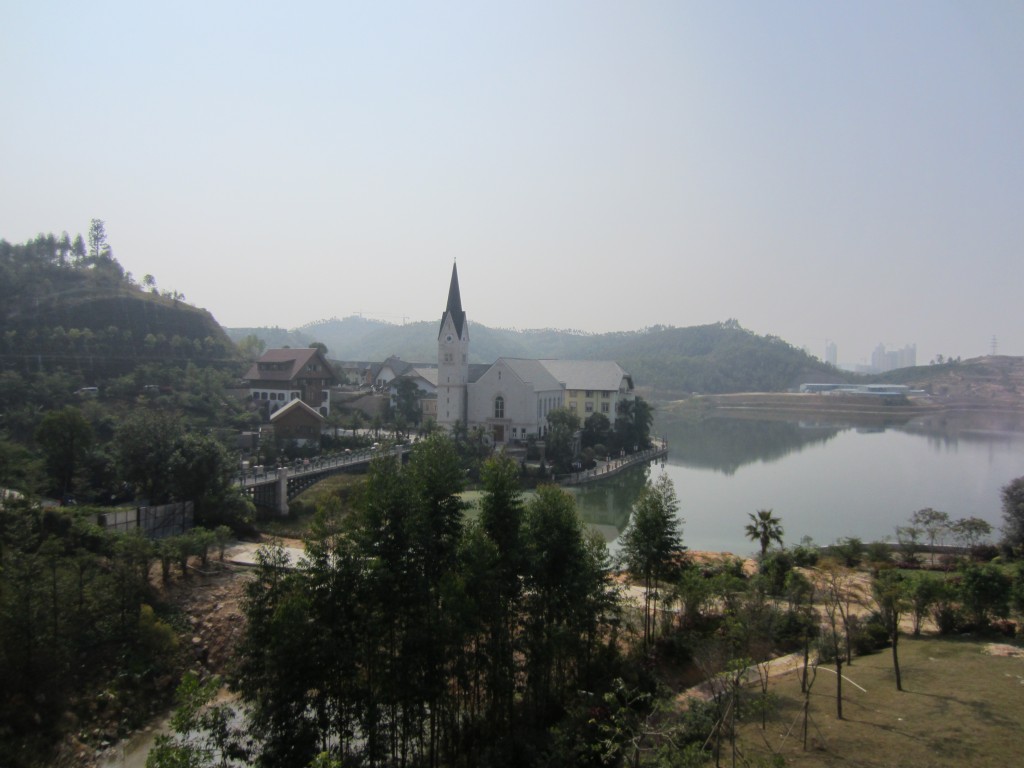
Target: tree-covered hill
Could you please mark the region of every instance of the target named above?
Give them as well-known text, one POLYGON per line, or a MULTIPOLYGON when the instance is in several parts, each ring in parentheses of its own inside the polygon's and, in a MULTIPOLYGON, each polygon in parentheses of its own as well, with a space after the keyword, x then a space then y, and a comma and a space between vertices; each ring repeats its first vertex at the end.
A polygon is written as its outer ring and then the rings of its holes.
MULTIPOLYGON (((756 335, 733 321, 686 328, 659 326, 634 332, 591 334, 550 329, 519 331, 471 324, 471 362, 488 363, 500 357, 584 359, 611 359, 620 363, 643 389, 667 396, 687 392, 707 392, 782 391, 808 380, 826 381, 843 379, 842 373, 776 337, 756 335)), ((428 362, 436 359, 437 323, 421 322, 399 325, 351 317, 307 325, 295 334, 291 346, 305 346, 312 340, 325 343, 333 360, 382 360, 393 354, 409 361, 428 362)), ((252 333, 271 346, 279 346, 279 329, 246 329, 228 329, 228 334, 237 341, 252 333)))
POLYGON ((42 235, 20 246, 0 239, 0 368, 5 371, 34 372, 60 370, 77 373, 89 384, 124 374, 144 363, 174 360, 238 366, 238 354, 229 338, 208 312, 186 304, 179 292, 158 291, 153 278, 147 275, 141 286, 116 261, 105 241, 102 222, 94 221, 88 248, 81 237, 42 235))

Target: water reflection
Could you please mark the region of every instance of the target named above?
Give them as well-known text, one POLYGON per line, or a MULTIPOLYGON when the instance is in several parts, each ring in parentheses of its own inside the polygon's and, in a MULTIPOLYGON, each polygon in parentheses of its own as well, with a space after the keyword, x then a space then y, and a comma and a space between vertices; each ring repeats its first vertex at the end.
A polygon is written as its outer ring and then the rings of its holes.
POLYGON ((908 433, 924 436, 935 449, 954 447, 961 441, 968 443, 979 444, 1007 443, 1011 444, 1024 442, 1024 414, 994 411, 951 412, 919 417, 908 422, 902 429, 908 433))
POLYGON ((574 495, 582 517, 592 527, 600 532, 607 542, 613 543, 628 523, 633 504, 651 476, 652 465, 640 465, 628 469, 610 478, 570 489, 574 495))
POLYGON ((843 428, 832 424, 807 421, 763 420, 728 418, 706 418, 701 420, 663 419, 656 426, 658 432, 669 440, 671 463, 696 468, 712 469, 731 476, 743 465, 758 462, 774 462, 812 445, 824 444, 836 436, 843 428))
POLYGON ((994 412, 931 414, 915 419, 879 419, 858 423, 848 419, 734 418, 716 417, 688 420, 658 414, 654 432, 668 438, 670 449, 667 465, 643 467, 575 490, 581 515, 617 550, 617 537, 627 525, 632 506, 648 479, 666 470, 674 482, 685 520, 684 537, 690 547, 744 551, 743 526, 747 512, 773 507, 783 518, 794 542, 807 533, 823 544, 850 534, 868 540, 890 537, 914 510, 928 506, 946 511, 954 517, 981 516, 998 529, 1001 513, 1000 488, 1024 472, 1024 416, 994 412))

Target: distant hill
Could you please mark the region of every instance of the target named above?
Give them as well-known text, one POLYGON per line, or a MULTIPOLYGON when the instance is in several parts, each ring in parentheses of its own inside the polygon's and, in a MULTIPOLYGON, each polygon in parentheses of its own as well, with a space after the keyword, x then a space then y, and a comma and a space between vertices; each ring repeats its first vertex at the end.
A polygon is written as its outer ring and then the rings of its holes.
POLYGON ((900 369, 872 378, 893 383, 906 384, 916 389, 922 389, 937 398, 993 407, 1019 408, 1024 400, 1024 358, 1019 357, 991 355, 965 360, 952 360, 944 363, 900 369))
MULTIPOLYGON (((488 363, 500 357, 615 360, 633 375, 638 388, 657 398, 669 397, 688 392, 783 391, 808 380, 823 381, 843 380, 850 377, 774 336, 760 336, 741 327, 735 320, 709 325, 685 328, 661 326, 634 332, 591 334, 549 329, 523 331, 491 328, 471 321, 471 362, 488 363)), ((228 335, 237 342, 252 334, 264 340, 268 346, 308 346, 313 340, 327 344, 329 357, 336 360, 382 360, 393 354, 413 363, 436 361, 436 322, 420 322, 398 325, 356 317, 315 322, 295 331, 255 328, 227 329, 228 335)))
POLYGON ((89 382, 125 374, 142 363, 188 362, 238 367, 241 361, 237 349, 209 312, 186 304, 180 294, 145 289, 134 283, 107 249, 86 254, 79 236, 74 243, 66 236, 41 235, 23 246, 0 242, 0 369, 16 372, 34 372, 60 370, 78 372, 89 382))

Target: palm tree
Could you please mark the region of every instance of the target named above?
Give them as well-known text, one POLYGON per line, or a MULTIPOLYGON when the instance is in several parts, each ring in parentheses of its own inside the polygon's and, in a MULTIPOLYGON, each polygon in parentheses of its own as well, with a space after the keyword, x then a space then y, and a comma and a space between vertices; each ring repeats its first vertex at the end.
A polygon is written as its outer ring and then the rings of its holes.
POLYGON ((775 541, 781 546, 783 542, 782 537, 784 532, 781 523, 781 519, 773 516, 773 510, 758 510, 756 514, 752 513, 748 514, 752 522, 746 525, 746 536, 753 541, 759 541, 761 549, 761 559, 763 559, 771 542, 775 541))

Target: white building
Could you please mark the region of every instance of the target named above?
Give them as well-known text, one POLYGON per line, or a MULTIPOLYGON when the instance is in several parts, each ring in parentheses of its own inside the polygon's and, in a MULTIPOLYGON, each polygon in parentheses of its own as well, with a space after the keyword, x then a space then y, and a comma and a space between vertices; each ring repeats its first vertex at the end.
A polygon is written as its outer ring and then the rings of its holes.
POLYGON ((442 317, 438 337, 437 423, 450 430, 457 422, 470 428, 483 427, 497 444, 545 435, 548 427, 547 416, 554 408, 568 408, 579 416, 582 425, 591 414, 602 413, 614 425, 620 402, 634 398, 632 378, 616 362, 608 361, 537 360, 500 357, 493 365, 483 367, 469 364, 469 326, 466 313, 462 307, 457 268, 453 266, 447 305, 442 317))

